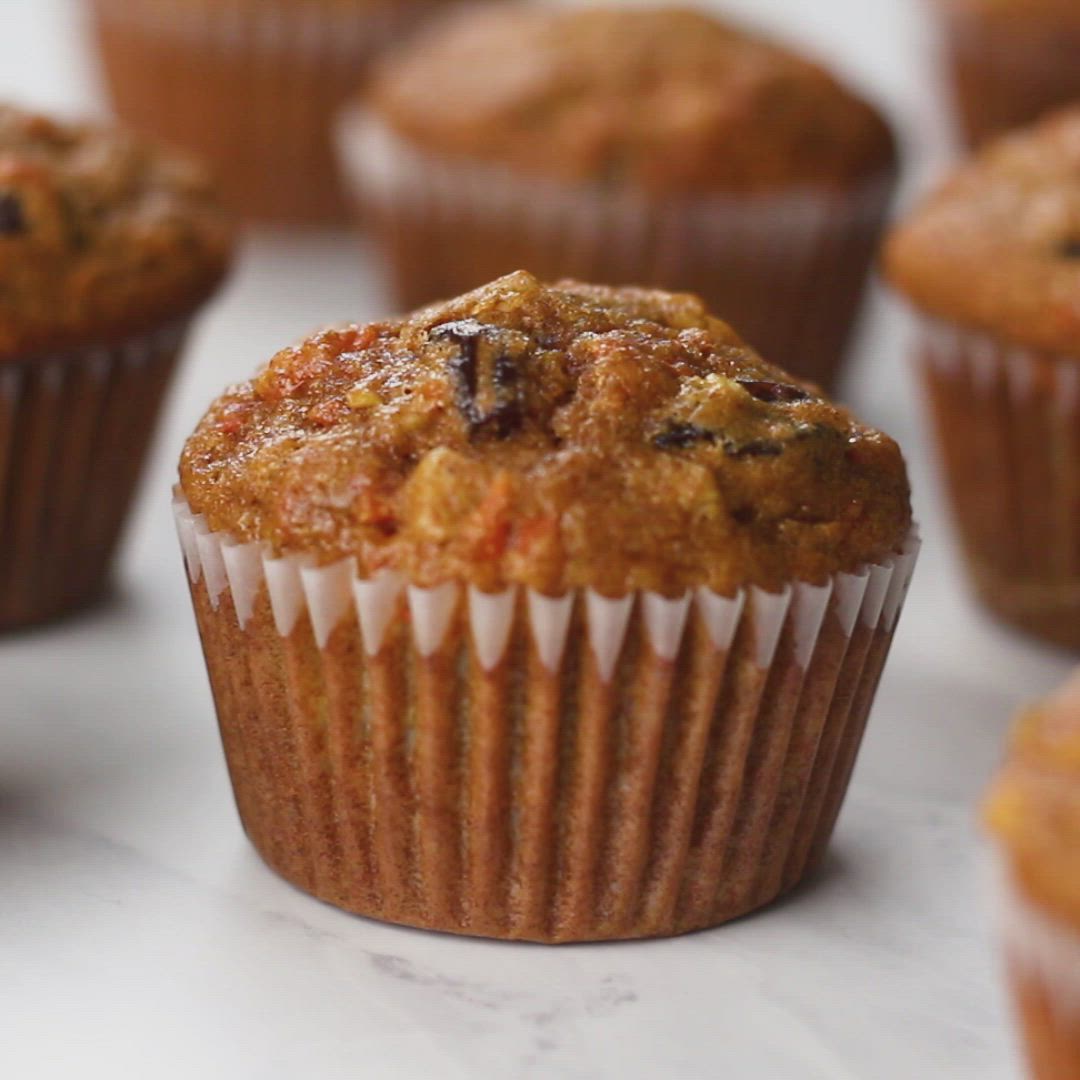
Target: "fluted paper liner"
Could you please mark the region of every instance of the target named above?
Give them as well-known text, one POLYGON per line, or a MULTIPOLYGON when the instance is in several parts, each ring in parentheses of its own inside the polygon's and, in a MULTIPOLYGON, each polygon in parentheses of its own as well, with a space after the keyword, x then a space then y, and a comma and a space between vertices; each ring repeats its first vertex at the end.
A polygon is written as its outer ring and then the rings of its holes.
POLYGON ((1080 358, 1027 351, 953 325, 926 321, 923 332, 922 364, 946 481, 973 582, 984 603, 1003 617, 1029 631, 1074 649, 1080 649, 1080 358))
POLYGON ((87 602, 101 592, 175 362, 185 325, 180 324, 109 347, 88 347, 17 359, 0 360, 0 631, 47 619, 87 602))
POLYGON ((998 920, 1005 947, 1008 970, 1016 1008, 1022 1025, 1028 1059, 1034 1080, 1069 1080, 1080 1075, 1080 931, 1034 905, 1005 866, 997 870, 998 920))
POLYGON ((570 276, 586 281, 644 285, 700 293, 716 314, 727 320, 764 356, 788 370, 826 386, 834 381, 860 302, 894 179, 880 173, 853 191, 831 195, 807 189, 762 196, 706 195, 658 198, 634 191, 530 179, 509 169, 438 158, 406 143, 368 112, 352 106, 340 120, 338 140, 345 178, 387 255, 401 308, 410 308, 477 287, 504 274, 524 268, 546 281, 570 276), (452 257, 431 258, 431 252, 452 252, 452 257))
POLYGON ((129 124, 197 152, 212 161, 232 206, 246 216, 293 224, 328 225, 344 221, 346 214, 329 135, 333 114, 358 87, 372 58, 432 13, 436 5, 427 0, 344 8, 287 0, 92 0, 91 5, 107 82, 116 112, 129 124))
POLYGON ((233 544, 177 499, 176 516, 237 803, 247 833, 269 864, 299 887, 353 912, 421 927, 495 937, 566 941, 667 935, 717 924, 767 903, 794 885, 819 861, 838 813, 918 549, 914 537, 896 558, 817 586, 797 582, 778 595, 753 588, 727 598, 703 589, 672 599, 648 592, 610 599, 586 589, 557 599, 519 588, 489 595, 453 582, 425 590, 388 571, 361 581, 352 560, 318 568, 297 557, 273 558, 256 544, 233 544))

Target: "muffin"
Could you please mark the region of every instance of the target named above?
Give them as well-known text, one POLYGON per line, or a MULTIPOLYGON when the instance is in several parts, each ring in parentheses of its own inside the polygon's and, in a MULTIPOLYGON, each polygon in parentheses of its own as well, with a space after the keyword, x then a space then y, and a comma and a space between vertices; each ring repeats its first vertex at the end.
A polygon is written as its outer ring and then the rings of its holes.
POLYGON ((694 297, 572 283, 548 287, 521 271, 464 296, 393 321, 327 331, 276 356, 264 370, 214 403, 183 450, 176 508, 198 622, 241 821, 266 862, 288 880, 336 906, 395 923, 498 938, 571 941, 667 935, 714 925, 764 905, 797 883, 820 860, 842 800, 915 557, 905 469, 897 446, 751 352, 694 297))
POLYGON ((1011 623, 1073 649, 1080 648, 1080 325, 1080 109, 1072 109, 993 144, 951 178, 891 236, 885 257, 892 280, 914 305, 921 323, 921 360, 947 484, 974 583, 984 603, 1011 623))
POLYGON ((952 75, 961 126, 968 141, 977 144, 1039 119, 1042 114, 1080 100, 1080 6, 1073 0, 937 0, 944 24, 945 48, 952 75))
POLYGON ((382 60, 363 96, 346 110, 339 129, 344 168, 391 271, 396 302, 404 308, 448 297, 523 266, 544 280, 566 276, 612 283, 630 282, 698 293, 768 358, 825 386, 833 381, 854 321, 894 180, 895 152, 891 134, 879 115, 816 65, 703 13, 673 9, 562 9, 517 5, 462 12, 382 60), (431 251, 453 253, 433 260, 431 251))
POLYGON ((229 254, 229 230, 206 178, 195 164, 124 134, 90 125, 65 124, 0 105, 0 630, 47 619, 100 594, 187 325, 222 280, 229 254))
POLYGON ((215 165, 231 208, 247 217, 286 225, 321 226, 342 222, 346 217, 329 135, 331 119, 346 97, 357 89, 372 55, 424 18, 439 0, 88 0, 108 90, 117 114, 128 124, 202 154, 215 165))
POLYGON ((1072 1080, 1080 1075, 1080 676, 1076 676, 1040 707, 1030 710, 1019 722, 1006 763, 991 790, 985 814, 1001 854, 1003 895, 1001 913, 1010 980, 1023 1029, 1032 1076, 1039 1080, 1072 1080))

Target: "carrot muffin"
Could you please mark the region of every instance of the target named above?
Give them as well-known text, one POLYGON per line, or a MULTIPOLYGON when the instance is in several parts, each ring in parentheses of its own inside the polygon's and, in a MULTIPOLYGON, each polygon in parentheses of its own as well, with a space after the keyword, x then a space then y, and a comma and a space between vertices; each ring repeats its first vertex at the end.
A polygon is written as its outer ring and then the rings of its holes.
POLYGON ((1038 1080, 1071 1080, 1080 1075, 1080 676, 1076 676, 1044 704, 1029 711, 1019 720, 1006 763, 989 794, 985 817, 1003 857, 1004 902, 1002 920, 1011 983, 1024 1031, 1032 1075, 1038 1080))
POLYGON ((550 287, 521 271, 464 296, 395 321, 330 330, 279 354, 254 378, 219 397, 184 447, 176 512, 240 817, 261 855, 286 878, 334 905, 392 922, 490 937, 567 941, 664 935, 714 925, 763 905, 793 886, 819 861, 836 819, 914 559, 907 479, 898 446, 755 355, 693 296, 565 283, 550 287))
POLYGON ((62 124, 0 104, 0 630, 51 617, 100 593, 186 326, 223 277, 229 253, 228 229, 204 174, 188 160, 161 151, 125 134, 88 125, 62 124))
POLYGON ((943 17, 947 58, 951 66, 962 128, 969 142, 979 143, 1036 120, 1044 113, 1080 99, 1080 7, 1075 0, 937 0, 943 17))
POLYGON ((637 283, 695 291, 773 361, 824 385, 832 381, 846 346, 894 179, 895 155, 891 134, 878 114, 814 64, 706 14, 679 9, 564 9, 517 5, 462 13, 383 59, 364 95, 345 112, 340 129, 344 168, 385 251, 402 307, 446 297, 523 266, 540 276, 637 283))
POLYGON ((1080 648, 1080 344, 1080 109, 1072 109, 993 144, 946 182, 891 236, 885 256, 892 279, 920 313, 923 325, 922 361, 947 481, 975 585, 986 604, 1013 623, 1073 649, 1080 648))
POLYGON ((355 92, 373 55, 409 30, 447 0, 88 0, 108 89, 118 115, 132 126, 198 152, 214 163, 232 208, 246 217, 289 225, 322 226, 341 222, 346 217, 329 135, 332 116, 349 94, 355 92))

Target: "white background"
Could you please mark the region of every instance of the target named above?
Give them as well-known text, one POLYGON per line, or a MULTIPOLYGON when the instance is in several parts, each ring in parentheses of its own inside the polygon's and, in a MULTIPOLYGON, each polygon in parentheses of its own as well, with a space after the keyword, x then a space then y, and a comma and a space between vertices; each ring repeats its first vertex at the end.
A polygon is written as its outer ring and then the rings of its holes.
MULTIPOLYGON (((1029 643, 983 618, 966 596, 928 455, 906 352, 908 325, 899 307, 877 296, 847 390, 861 412, 899 438, 909 458, 927 544, 831 858, 821 877, 788 901, 730 927, 668 942, 555 949, 461 940, 388 927, 343 915, 296 892, 265 869, 243 839, 233 810, 169 512, 169 490, 180 445, 211 397, 287 343, 321 323, 384 314, 372 266, 355 240, 258 237, 248 243, 231 285, 202 324, 175 391, 109 602, 59 627, 0 638, 0 1077, 161 1078, 515 1077, 730 1078, 737 1080, 1001 1080, 1019 1075, 992 935, 976 806, 1012 710, 1066 675, 1068 659, 1029 643)), ((906 198, 940 168, 947 142, 931 40, 918 0, 740 0, 726 5, 820 52, 890 110, 905 139, 910 165, 906 198)), ((71 112, 93 110, 98 100, 73 4, 64 0, 0 0, 0 97, 71 112)))

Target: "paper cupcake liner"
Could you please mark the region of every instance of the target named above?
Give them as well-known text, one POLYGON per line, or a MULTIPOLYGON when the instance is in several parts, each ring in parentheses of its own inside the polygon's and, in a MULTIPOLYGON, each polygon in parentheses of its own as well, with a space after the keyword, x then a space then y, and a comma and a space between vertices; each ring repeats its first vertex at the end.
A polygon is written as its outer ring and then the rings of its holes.
POLYGON ((322 568, 214 533, 179 499, 174 507, 240 818, 257 849, 280 875, 328 902, 378 919, 452 932, 542 941, 571 941, 667 935, 715 925, 767 903, 796 884, 820 858, 839 810, 876 685, 913 568, 918 543, 913 538, 897 557, 819 586, 797 583, 776 596, 754 588, 727 599, 703 589, 674 600, 647 592, 612 600, 586 589, 553 599, 522 588, 490 596, 454 583, 424 590, 387 571, 360 581, 352 559, 322 568))
POLYGON ((180 323, 154 333, 134 337, 114 347, 91 347, 24 359, 0 361, 0 630, 48 619, 92 599, 105 585, 107 573, 186 326, 180 323))
POLYGON ((983 602, 1006 619, 1038 635, 1074 649, 1080 648, 1080 359, 1026 351, 952 325, 926 321, 923 333, 922 364, 945 477, 973 581, 983 602))
POLYGON ((1033 122, 1050 110, 1067 105, 1080 98, 1080 26, 1075 17, 1066 20, 1048 13, 992 13, 964 10, 955 4, 944 15, 945 48, 950 66, 962 132, 971 146, 1033 122))
POLYGON ((427 0, 416 0, 334 10, 326 5, 279 0, 91 0, 104 74, 115 110, 124 121, 141 130, 197 152, 215 165, 225 194, 236 211, 251 218, 296 225, 331 225, 345 220, 346 214, 329 136, 333 115, 357 89, 371 58, 440 6, 427 0))
POLYGON ((1011 988, 1023 1029, 1027 1054, 1035 1080, 1064 1080, 1080 1076, 1080 931, 1061 922, 1028 899, 1008 871, 1003 868, 999 874, 999 923, 1004 941, 1011 988))
POLYGON ((346 182, 384 250, 400 307, 410 308, 462 292, 521 268, 547 281, 567 277, 612 284, 637 284, 698 293, 768 359, 825 387, 833 383, 855 321, 893 185, 893 175, 878 175, 855 191, 835 196, 804 189, 768 196, 687 196, 662 199, 640 193, 530 179, 511 170, 438 158, 410 146, 369 113, 353 108, 339 122, 338 140, 346 182))

